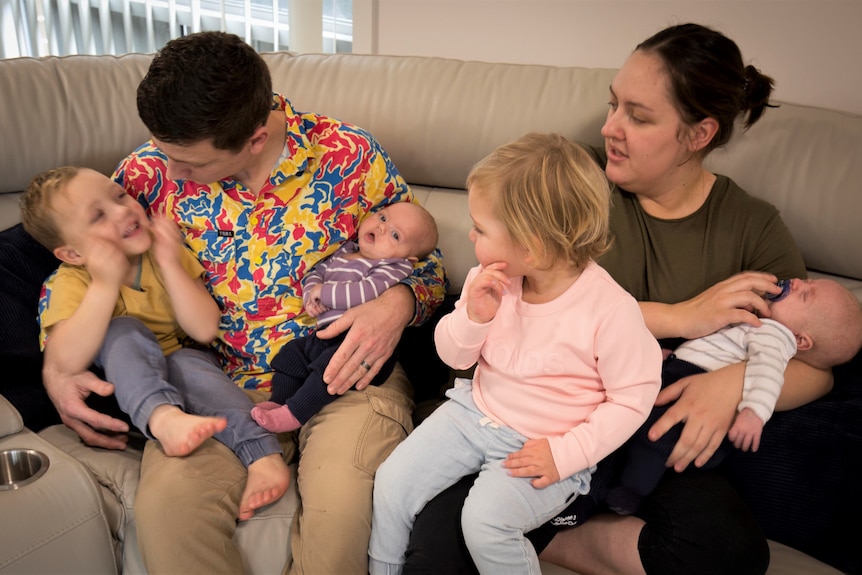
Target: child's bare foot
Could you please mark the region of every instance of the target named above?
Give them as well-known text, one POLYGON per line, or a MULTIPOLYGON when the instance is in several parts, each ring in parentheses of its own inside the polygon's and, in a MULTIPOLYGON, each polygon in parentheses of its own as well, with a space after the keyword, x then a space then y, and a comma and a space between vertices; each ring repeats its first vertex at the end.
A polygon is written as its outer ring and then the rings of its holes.
POLYGON ((239 513, 239 520, 246 520, 252 517, 257 509, 280 499, 286 492, 290 482, 290 472, 280 453, 275 453, 254 461, 248 468, 248 480, 240 502, 239 513))
POLYGON ((186 413, 176 406, 167 404, 158 406, 153 412, 149 421, 149 428, 154 437, 160 442, 166 455, 171 456, 184 456, 189 454, 199 447, 206 439, 225 429, 227 422, 225 418, 193 415, 186 413))

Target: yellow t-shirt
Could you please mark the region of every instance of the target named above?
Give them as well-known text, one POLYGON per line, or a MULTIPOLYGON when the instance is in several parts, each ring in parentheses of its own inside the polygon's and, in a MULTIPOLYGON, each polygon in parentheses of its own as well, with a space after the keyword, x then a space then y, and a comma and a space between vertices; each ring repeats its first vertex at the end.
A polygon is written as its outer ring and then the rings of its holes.
MULTIPOLYGON (((177 323, 171 302, 158 269, 149 251, 143 255, 139 290, 122 285, 111 317, 130 316, 139 319, 154 333, 166 355, 180 349, 187 336, 177 323)), ((76 311, 88 288, 91 277, 84 267, 62 263, 54 275, 47 280, 45 286, 48 297, 45 311, 41 316, 41 333, 40 338, 43 347, 50 327, 70 317, 76 311)), ((181 264, 192 278, 201 278, 205 270, 189 250, 182 249, 181 264)))

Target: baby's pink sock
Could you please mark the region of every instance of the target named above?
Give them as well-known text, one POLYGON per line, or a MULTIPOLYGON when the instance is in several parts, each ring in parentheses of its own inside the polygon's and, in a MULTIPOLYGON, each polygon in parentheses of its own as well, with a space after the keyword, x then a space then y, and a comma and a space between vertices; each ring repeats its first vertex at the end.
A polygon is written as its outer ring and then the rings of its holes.
POLYGON ((278 433, 291 431, 299 428, 301 424, 291 412, 287 406, 272 402, 262 402, 254 407, 251 411, 252 418, 260 425, 269 431, 278 433))

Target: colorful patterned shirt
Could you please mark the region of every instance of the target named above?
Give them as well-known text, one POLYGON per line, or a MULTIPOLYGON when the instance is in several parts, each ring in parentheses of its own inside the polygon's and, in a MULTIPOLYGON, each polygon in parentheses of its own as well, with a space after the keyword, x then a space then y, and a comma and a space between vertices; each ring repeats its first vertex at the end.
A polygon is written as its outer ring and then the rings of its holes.
MULTIPOLYGON (((377 207, 398 201, 413 200, 412 192, 378 142, 364 130, 337 120, 310 113, 295 112, 287 99, 274 93, 272 109, 285 112, 285 147, 267 182, 256 196, 240 182, 229 178, 207 186, 186 180, 172 181, 166 177, 167 158, 151 141, 141 146, 120 164, 114 178, 141 202, 150 214, 168 214, 184 233, 186 242, 206 270, 205 281, 223 311, 216 345, 227 373, 243 388, 270 388, 270 361, 288 340, 307 335, 314 321, 302 312, 302 278, 317 262, 335 252, 344 242, 355 238, 360 221, 377 207)), ((415 324, 426 320, 444 297, 445 281, 440 253, 436 250, 403 282, 413 289, 416 301, 415 324)))

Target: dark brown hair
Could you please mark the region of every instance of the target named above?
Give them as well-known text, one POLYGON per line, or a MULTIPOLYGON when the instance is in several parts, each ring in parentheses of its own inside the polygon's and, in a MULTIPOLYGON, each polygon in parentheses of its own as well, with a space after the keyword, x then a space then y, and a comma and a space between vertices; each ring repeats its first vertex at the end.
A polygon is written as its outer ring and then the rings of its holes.
POLYGON ((237 151, 250 139, 256 129, 265 123, 272 108, 272 81, 267 65, 255 50, 235 35, 221 32, 202 32, 171 40, 155 56, 146 75, 137 88, 137 104, 140 117, 155 139, 184 146, 212 139, 214 148, 237 151))
POLYGON ((719 32, 698 24, 688 23, 668 27, 639 44, 635 50, 659 56, 668 75, 671 96, 685 123, 692 125, 708 117, 715 119, 718 123, 718 129, 714 139, 701 151, 704 156, 717 147, 725 145, 732 136, 736 119, 747 112, 744 124, 746 130, 759 119, 767 107, 773 107, 768 102, 775 82, 751 65, 744 65, 740 51, 737 44, 719 32))

